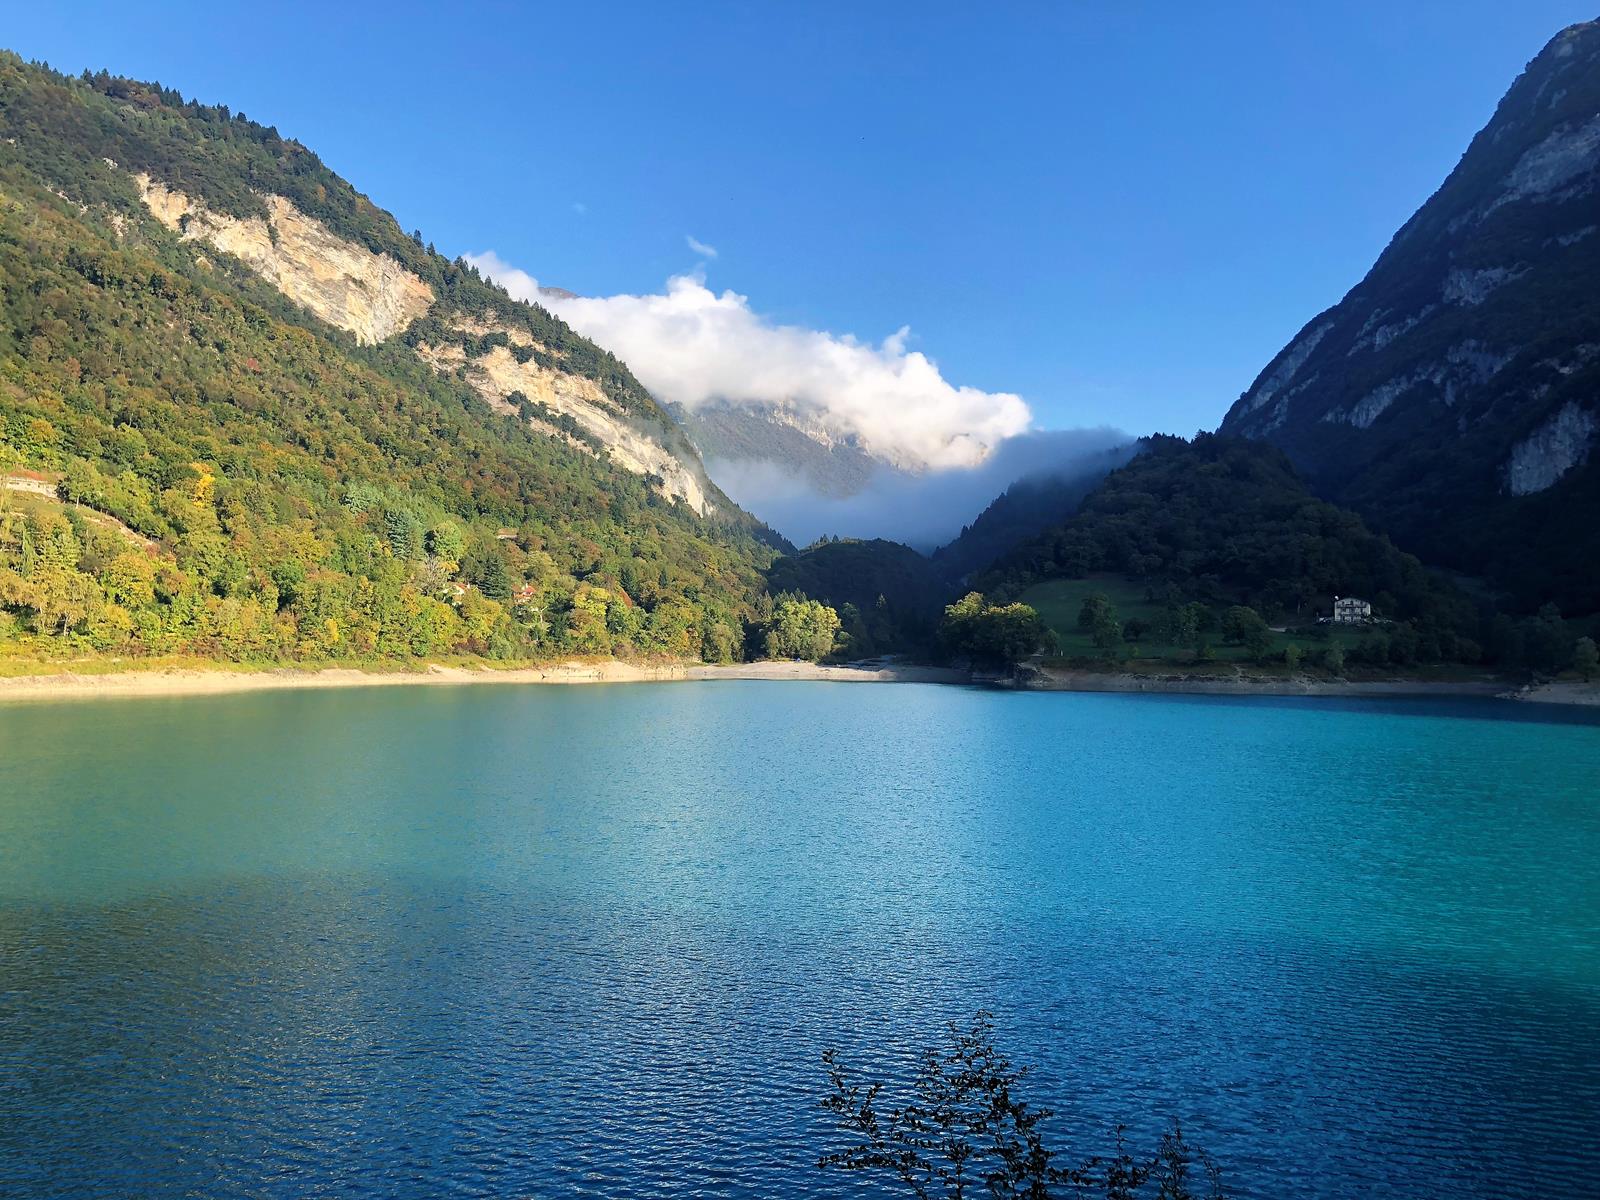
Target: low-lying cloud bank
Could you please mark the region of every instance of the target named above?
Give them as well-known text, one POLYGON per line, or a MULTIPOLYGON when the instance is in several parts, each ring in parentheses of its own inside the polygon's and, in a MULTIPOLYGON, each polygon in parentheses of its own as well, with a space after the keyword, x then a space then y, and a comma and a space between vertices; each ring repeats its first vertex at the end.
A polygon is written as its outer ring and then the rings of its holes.
MULTIPOLYGON (((534 277, 488 251, 464 257, 516 298, 545 306, 585 336, 618 355, 659 400, 693 410, 710 403, 784 406, 840 435, 853 434, 865 450, 897 467, 880 470, 865 489, 847 498, 821 495, 792 464, 745 460, 708 460, 709 473, 734 500, 802 546, 822 535, 894 539, 927 551, 950 540, 1006 488, 1023 477, 1102 475, 1121 461, 1112 451, 1132 445, 1130 436, 1112 428, 1036 431, 1028 405, 1019 395, 951 384, 928 356, 908 348, 906 327, 874 346, 851 336, 774 323, 751 308, 748 298, 729 290, 714 294, 699 274, 674 275, 660 294, 584 297, 542 288, 534 277)), ((715 256, 714 248, 689 238, 689 245, 704 257, 715 256)))
POLYGON ((773 323, 752 309, 747 298, 732 291, 713 293, 698 275, 675 275, 661 294, 570 297, 542 294, 536 279, 490 252, 465 257, 517 298, 545 305, 578 331, 621 357, 658 399, 693 409, 711 401, 787 405, 822 416, 832 428, 857 435, 870 451, 904 467, 940 469, 975 465, 996 445, 1029 429, 1032 417, 1020 396, 950 384, 930 358, 905 346, 910 332, 904 328, 875 346, 844 335, 773 323))
POLYGON ((1133 456, 1136 446, 1127 433, 1109 427, 1083 430, 1032 431, 1002 442, 986 461, 974 467, 912 474, 881 470, 863 491, 847 498, 821 496, 784 465, 764 462, 710 462, 708 468, 721 487, 738 503, 801 546, 825 535, 891 539, 928 552, 952 540, 1010 485, 1026 478, 1088 479, 1101 477, 1133 456))

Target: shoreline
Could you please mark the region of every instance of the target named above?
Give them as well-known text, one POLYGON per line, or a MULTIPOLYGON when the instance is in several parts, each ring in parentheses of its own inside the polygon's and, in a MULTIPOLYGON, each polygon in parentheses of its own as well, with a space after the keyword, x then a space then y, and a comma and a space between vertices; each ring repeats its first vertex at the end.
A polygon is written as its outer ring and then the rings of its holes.
POLYGON ((618 660, 572 661, 503 669, 428 665, 418 670, 374 671, 345 667, 235 671, 224 668, 138 669, 78 674, 69 670, 55 673, 0 677, 0 703, 81 698, 220 695, 262 691, 311 690, 396 686, 527 685, 565 685, 716 680, 720 679, 892 683, 897 682, 970 683, 970 673, 949 668, 903 665, 875 667, 829 666, 800 662, 764 662, 726 665, 686 664, 641 665, 618 660))
POLYGON ((1035 668, 1017 686, 1023 690, 1137 694, 1335 698, 1476 698, 1571 706, 1600 706, 1600 682, 1567 681, 1520 685, 1504 679, 1450 680, 1402 679, 1355 680, 1297 677, 1146 675, 1127 672, 1098 672, 1060 668, 1035 668))
POLYGON ((1270 678, 1244 675, 1226 676, 1146 675, 1127 672, 1105 672, 1040 668, 1021 686, 1029 690, 1113 693, 1132 693, 1231 696, 1413 698, 1446 697, 1514 698, 1515 687, 1504 680, 1409 680, 1405 679, 1363 680, 1295 678, 1270 678))
POLYGON ((929 683, 1012 688, 1019 691, 1240 696, 1411 698, 1491 698, 1547 704, 1600 706, 1600 683, 1560 682, 1519 686, 1504 680, 1334 680, 1224 676, 1152 675, 1036 667, 1021 679, 985 676, 955 668, 901 664, 829 666, 802 662, 643 665, 616 660, 589 661, 571 660, 535 666, 498 669, 431 664, 418 670, 384 672, 345 667, 238 671, 192 667, 79 674, 71 672, 0 677, 0 703, 83 698, 219 695, 263 691, 401 686, 552 685, 733 680, 859 683, 929 683))

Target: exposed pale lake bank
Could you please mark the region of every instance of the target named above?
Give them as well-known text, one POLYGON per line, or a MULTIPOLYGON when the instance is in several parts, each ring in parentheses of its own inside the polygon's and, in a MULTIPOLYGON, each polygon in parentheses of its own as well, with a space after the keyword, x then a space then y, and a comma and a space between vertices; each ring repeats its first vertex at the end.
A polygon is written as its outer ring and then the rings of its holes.
POLYGON ((127 670, 90 673, 63 672, 0 678, 0 702, 71 698, 201 695, 291 689, 322 689, 411 685, 516 684, 587 684, 726 679, 870 682, 967 683, 970 673, 947 668, 905 665, 875 667, 827 666, 802 662, 763 662, 731 665, 685 664, 642 665, 615 660, 572 661, 509 669, 477 669, 433 664, 420 670, 385 672, 346 668, 233 671, 225 669, 127 670))
POLYGON ((1600 705, 1600 683, 1560 682, 1521 686, 1502 679, 1433 680, 1421 679, 1333 680, 1299 676, 1149 674, 1054 668, 1036 668, 1019 681, 952 668, 889 662, 869 665, 823 665, 792 660, 736 664, 639 664, 615 660, 569 661, 497 670, 433 664, 418 670, 389 672, 347 668, 256 670, 130 668, 89 673, 58 672, 0 678, 0 702, 76 698, 201 695, 273 690, 480 684, 572 684, 729 680, 974 684, 1046 691, 1212 695, 1403 698, 1492 697, 1551 704, 1600 705))

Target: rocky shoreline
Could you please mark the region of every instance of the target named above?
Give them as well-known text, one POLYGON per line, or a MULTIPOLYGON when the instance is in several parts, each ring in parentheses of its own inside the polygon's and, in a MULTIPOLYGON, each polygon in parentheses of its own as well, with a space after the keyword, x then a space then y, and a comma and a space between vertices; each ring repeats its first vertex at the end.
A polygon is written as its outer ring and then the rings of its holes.
POLYGON ((1600 683, 1563 682, 1522 685, 1491 677, 1463 680, 1392 679, 1362 680, 1251 676, 1242 672, 1229 675, 1148 674, 1128 672, 1104 672, 1044 667, 1028 668, 1013 685, 1028 690, 1167 694, 1393 698, 1464 697, 1495 698, 1527 702, 1574 705, 1600 705, 1600 683))

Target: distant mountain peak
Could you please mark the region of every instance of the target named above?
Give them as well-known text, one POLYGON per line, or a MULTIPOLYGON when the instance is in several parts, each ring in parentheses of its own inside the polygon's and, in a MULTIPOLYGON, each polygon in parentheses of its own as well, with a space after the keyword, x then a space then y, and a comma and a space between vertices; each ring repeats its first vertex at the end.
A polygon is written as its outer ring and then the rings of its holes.
POLYGON ((689 408, 675 405, 670 410, 681 423, 712 471, 721 474, 771 466, 823 497, 845 498, 859 494, 876 477, 886 473, 914 474, 926 469, 926 463, 876 450, 855 432, 843 428, 818 409, 791 404, 739 401, 718 401, 689 408))

